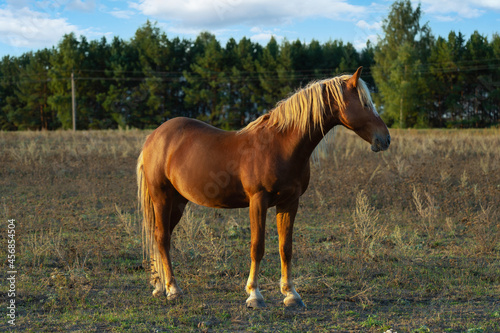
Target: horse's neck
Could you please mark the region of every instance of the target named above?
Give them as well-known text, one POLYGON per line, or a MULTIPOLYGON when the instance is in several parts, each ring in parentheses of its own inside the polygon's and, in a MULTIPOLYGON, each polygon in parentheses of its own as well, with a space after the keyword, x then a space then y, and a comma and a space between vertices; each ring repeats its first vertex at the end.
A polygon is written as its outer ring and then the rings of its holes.
POLYGON ((327 124, 322 128, 316 128, 312 130, 305 133, 300 133, 294 132, 290 133, 290 140, 289 142, 293 145, 294 157, 296 163, 308 163, 309 160, 313 152, 317 146, 322 140, 327 133, 333 128, 334 124, 327 124))
POLYGON ((304 133, 299 133, 295 132, 290 135, 295 135, 295 139, 291 140, 295 142, 295 149, 297 153, 296 155, 300 158, 302 162, 308 163, 315 149, 320 143, 329 131, 333 129, 336 125, 340 125, 341 123, 339 116, 339 108, 337 104, 335 104, 326 107, 332 108, 324 112, 323 127, 317 126, 309 130, 304 133))

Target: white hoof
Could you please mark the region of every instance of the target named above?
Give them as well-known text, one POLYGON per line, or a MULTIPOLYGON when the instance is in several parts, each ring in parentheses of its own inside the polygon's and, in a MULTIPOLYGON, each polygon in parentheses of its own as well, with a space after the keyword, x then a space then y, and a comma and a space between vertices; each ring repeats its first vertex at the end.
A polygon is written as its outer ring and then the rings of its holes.
POLYGON ((170 300, 175 300, 180 298, 183 296, 183 292, 176 284, 172 284, 168 290, 167 295, 167 299, 170 300))
POLYGON ((283 302, 286 307, 305 307, 305 306, 300 296, 296 291, 294 287, 287 284, 282 283, 281 286, 281 290, 282 294, 286 296, 283 302))
POLYGON ((246 304, 247 308, 251 308, 256 309, 266 307, 263 296, 262 295, 258 289, 250 292, 250 295, 246 301, 246 304))
POLYGON ((302 300, 298 294, 293 295, 295 294, 290 293, 284 300, 284 305, 287 307, 298 307, 302 308, 305 307, 305 306, 302 300))
POLYGON ((167 299, 171 301, 174 300, 180 299, 183 295, 182 291, 181 293, 170 293, 167 295, 167 299))
POLYGON ((162 296, 163 292, 162 292, 161 288, 159 288, 157 287, 152 293, 153 297, 158 297, 162 296))
POLYGON ((246 304, 247 308, 258 309, 267 307, 263 299, 247 299, 246 304))

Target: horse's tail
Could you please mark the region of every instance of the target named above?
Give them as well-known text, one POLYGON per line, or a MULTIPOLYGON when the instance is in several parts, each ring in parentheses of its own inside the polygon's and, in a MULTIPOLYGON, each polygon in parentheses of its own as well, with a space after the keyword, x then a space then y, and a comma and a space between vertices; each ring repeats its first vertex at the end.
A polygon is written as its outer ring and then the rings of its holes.
POLYGON ((154 292, 155 295, 160 292, 165 292, 165 274, 160 253, 154 236, 155 226, 156 223, 154 206, 149 191, 144 172, 144 163, 143 152, 142 150, 138 160, 136 172, 137 173, 138 197, 139 210, 142 210, 143 215, 142 226, 142 242, 144 263, 151 269, 151 284, 156 288, 154 292))

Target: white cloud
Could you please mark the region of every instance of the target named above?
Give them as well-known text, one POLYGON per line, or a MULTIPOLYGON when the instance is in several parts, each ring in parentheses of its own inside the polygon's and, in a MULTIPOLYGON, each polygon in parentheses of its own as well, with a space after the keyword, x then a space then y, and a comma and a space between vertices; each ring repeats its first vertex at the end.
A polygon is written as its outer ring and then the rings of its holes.
POLYGON ((253 35, 249 38, 254 42, 256 42, 261 44, 265 44, 270 41, 273 36, 278 41, 282 39, 284 37, 280 36, 277 36, 273 34, 269 33, 260 33, 253 35))
POLYGON ((368 35, 364 37, 366 38, 359 38, 355 40, 353 44, 355 48, 359 51, 363 50, 367 45, 367 43, 369 40, 372 44, 372 46, 376 44, 378 40, 378 35, 371 34, 373 35, 368 35))
POLYGON ((29 6, 29 0, 6 0, 5 2, 9 7, 16 8, 23 8, 29 6))
POLYGON ((422 8, 425 13, 433 15, 438 19, 445 21, 455 20, 463 18, 467 19, 480 17, 488 11, 500 11, 500 1, 496 0, 443 0, 439 1, 433 0, 421 0, 422 4, 422 8))
POLYGON ((276 31, 272 32, 273 31, 263 29, 259 27, 251 27, 250 32, 254 33, 250 38, 252 41, 257 42, 263 44, 265 44, 270 41, 270 40, 273 36, 278 42, 282 40, 284 37, 276 33, 276 31))
POLYGON ((367 23, 365 20, 361 20, 356 23, 356 26, 364 30, 380 30, 381 28, 381 22, 375 22, 371 24, 367 23))
POLYGON ((103 32, 93 27, 92 27, 87 28, 82 30, 74 31, 77 37, 84 36, 89 40, 99 39, 103 37, 110 38, 115 34, 112 32, 103 32))
MULTIPOLYGON (((159 27, 160 27, 168 33, 172 33, 172 34, 195 38, 201 33, 206 30, 202 28, 190 27, 178 26, 174 26, 163 23, 158 23, 159 27)), ((235 31, 228 29, 214 29, 209 32, 219 37, 222 35, 226 35, 228 32, 235 31)))
POLYGON ((95 10, 96 6, 95 0, 89 0, 85 1, 79 0, 72 0, 67 4, 67 8, 71 10, 88 12, 92 12, 95 10))
POLYGON ((145 15, 150 17, 172 21, 182 26, 187 26, 205 28, 214 28, 242 24, 252 26, 265 26, 288 23, 309 18, 327 18, 339 20, 350 20, 361 17, 367 12, 367 7, 352 5, 344 0, 320 0, 312 3, 301 0, 277 0, 273 1, 265 0, 215 0, 211 1, 201 0, 175 1, 153 0, 141 0, 130 4, 131 8, 137 9, 145 15))
POLYGON ((459 20, 459 18, 451 16, 445 15, 435 15, 433 16, 437 21, 442 22, 453 22, 459 20))
POLYGON ((121 10, 117 8, 114 8, 110 13, 112 16, 123 19, 128 19, 132 17, 135 13, 134 11, 128 10, 121 10))
POLYGON ((49 47, 56 44, 65 33, 78 32, 77 27, 67 22, 66 18, 52 18, 46 13, 34 11, 26 7, 16 9, 8 7, 4 9, 0 8, 0 41, 6 44, 16 47, 29 47, 34 48, 45 47, 49 47))

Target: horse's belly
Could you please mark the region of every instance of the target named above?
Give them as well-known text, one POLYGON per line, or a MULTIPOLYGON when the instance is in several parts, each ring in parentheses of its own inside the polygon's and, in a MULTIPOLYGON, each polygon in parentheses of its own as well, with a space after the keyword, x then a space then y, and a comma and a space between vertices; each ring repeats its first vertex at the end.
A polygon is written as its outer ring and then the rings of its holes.
POLYGON ((249 200, 238 178, 225 171, 209 171, 205 169, 204 172, 188 172, 191 170, 185 169, 176 176, 172 177, 171 182, 178 192, 184 197, 190 201, 200 205, 216 208, 240 208, 248 206, 249 200))
POLYGON ((197 187, 179 191, 186 199, 199 205, 215 208, 241 208, 248 207, 249 202, 245 195, 236 192, 234 193, 230 193, 224 189, 220 188, 216 183, 206 183, 204 187, 197 187))

